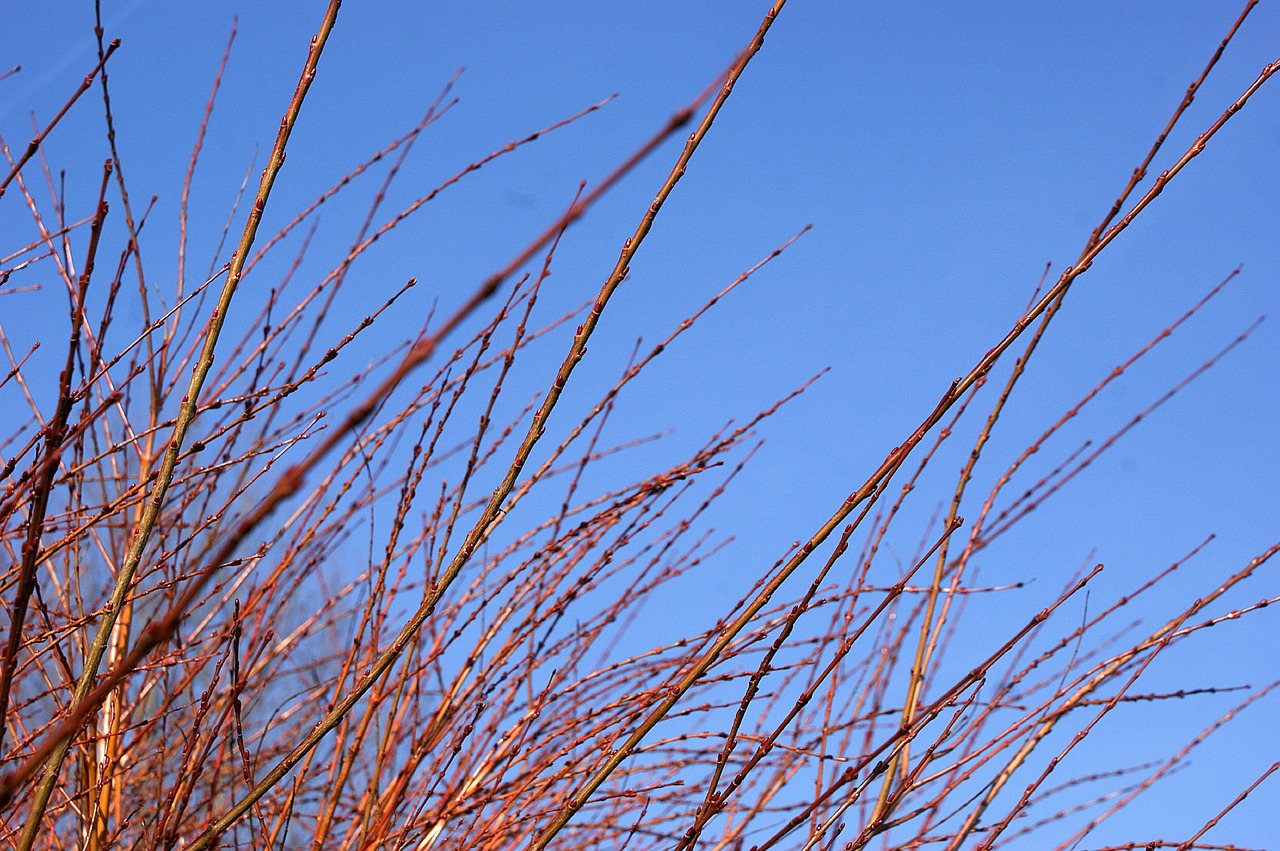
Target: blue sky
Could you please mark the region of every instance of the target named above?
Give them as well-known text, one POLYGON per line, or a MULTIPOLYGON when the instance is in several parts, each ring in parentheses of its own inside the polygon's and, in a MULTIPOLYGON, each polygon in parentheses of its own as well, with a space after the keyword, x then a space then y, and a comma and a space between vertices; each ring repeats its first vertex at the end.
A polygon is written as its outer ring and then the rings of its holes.
MULTIPOLYGON (((682 456, 730 417, 748 418, 827 366, 831 372, 763 429, 767 443, 713 521, 736 540, 723 557, 732 572, 764 567, 823 520, 1009 327, 1049 262, 1057 273, 1075 257, 1243 5, 1196 2, 913 4, 795 2, 784 10, 639 256, 565 402, 585 406, 622 370, 636 337, 655 342, 743 270, 811 222, 813 230, 708 316, 633 388, 614 421, 617 440, 672 429, 668 438, 619 459, 619 476, 682 456)), ((1280 96, 1273 81, 1077 283, 991 447, 987 479, 1091 387, 1238 266, 1240 277, 1043 452, 1034 469, 1048 471, 1084 438, 1108 435, 1265 314, 1268 318, 1249 340, 1134 431, 985 561, 990 581, 1037 580, 1009 605, 1020 622, 1087 559, 1108 565, 1094 594, 1118 594, 1215 533, 1217 539, 1170 588, 1170 601, 1197 596, 1276 540, 1280 481, 1280 276, 1280 96)), ((409 335, 432 303, 454 304, 565 208, 580 180, 596 181, 718 75, 755 31, 764 3, 434 4, 348 1, 307 103, 267 223, 268 230, 391 138, 408 130, 458 68, 457 105, 423 137, 388 205, 389 210, 489 151, 616 93, 608 107, 489 166, 416 216, 358 265, 351 301, 420 278, 399 334, 409 335)), ((110 69, 123 162, 135 194, 160 196, 144 249, 159 267, 172 262, 178 189, 233 15, 240 27, 194 187, 193 267, 210 266, 222 223, 246 170, 261 168, 323 4, 134 2, 106 3, 107 31, 124 42, 110 69)), ((94 62, 91 3, 9 8, 0 68, 24 67, 0 85, 0 131, 13 151, 30 137, 29 109, 43 125, 94 62)), ((1249 710, 1196 766, 1103 835, 1177 839, 1201 824, 1275 758, 1275 700, 1249 710)), ((678 151, 670 144, 624 181, 566 239, 546 301, 547 316, 593 294, 678 151)), ((1155 677, 1190 687, 1265 683, 1276 677, 1275 614, 1263 613, 1208 635, 1155 677)), ((1245 25, 1152 169, 1166 168, 1277 55, 1280 11, 1264 2, 1245 25)), ((72 175, 96 174, 105 155, 94 91, 47 143, 48 156, 72 175)), ((1264 813, 1280 811, 1275 779, 1209 837, 1253 848, 1280 843, 1264 813)), ((653 629, 704 628, 737 593, 710 586, 653 629)), ((958 445, 918 502, 921 523, 947 499, 968 444, 958 445)), ((0 310, 11 335, 35 337, 34 313, 7 296, 0 310)), ((1230 697, 1167 731, 1178 744, 1230 705, 1230 697)), ((5 231, 31 225, 11 192, 0 210, 5 231)), ((1273 566, 1233 606, 1276 594, 1273 566)), ((351 202, 321 213, 321 233, 339 234, 351 202)), ((1138 747, 1133 730, 1110 730, 1106 748, 1138 747)), ((909 554, 926 527, 906 523, 898 546, 909 554)), ((1000 633, 976 626, 962 639, 984 647, 1000 633)))

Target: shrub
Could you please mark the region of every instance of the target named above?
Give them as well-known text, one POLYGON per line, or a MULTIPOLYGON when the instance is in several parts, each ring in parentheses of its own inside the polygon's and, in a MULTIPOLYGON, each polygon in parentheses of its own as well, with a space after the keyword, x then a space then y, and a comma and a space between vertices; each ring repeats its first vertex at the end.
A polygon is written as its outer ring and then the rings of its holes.
MULTIPOLYGON (((1143 403, 1106 401, 1233 287, 1234 271, 1186 306, 1143 297, 1157 324, 1124 337, 1125 357, 1091 338, 1119 334, 1104 317, 1073 315, 1066 299, 1229 131, 1223 129, 1280 66, 1270 63, 1207 111, 1192 107, 1253 3, 1202 71, 1102 220, 1084 228, 1079 257, 1018 294, 983 291, 988 259, 945 271, 946 291, 901 283, 922 271, 911 255, 875 299, 833 295, 846 281, 823 281, 813 327, 847 335, 859 359, 816 383, 803 372, 822 337, 757 288, 733 319, 777 337, 721 331, 716 315, 760 278, 791 280, 808 229, 721 207, 694 188, 701 168, 761 187, 776 177, 744 170, 730 146, 753 143, 732 112, 788 18, 778 2, 721 75, 606 169, 588 127, 616 104, 583 102, 453 166, 466 75, 446 82, 415 126, 358 160, 348 151, 386 95, 405 100, 362 16, 332 0, 257 180, 230 177, 259 133, 277 63, 255 29, 248 59, 227 44, 178 191, 152 198, 152 180, 175 167, 166 88, 115 73, 126 52, 98 18, 95 59, 61 111, 39 116, 31 145, 9 147, 4 206, 5 475, 2 508, 9 624, 0 677, 3 828, 14 847, 774 847, 1226 847, 1203 837, 1277 769, 1226 772, 1218 756, 1190 771, 1203 796, 1188 823, 1126 820, 1206 749, 1270 699, 1276 663, 1260 644, 1274 587, 1260 576, 1277 543, 1238 561, 1129 527, 1118 578, 1106 579, 1075 501, 1126 485, 1107 453, 1251 337, 1256 323, 1225 337, 1143 403), (714 288, 701 246, 718 234, 736 254, 744 229, 755 256, 714 288), (762 449, 757 434, 799 411, 818 421, 790 456, 762 449), (1194 658, 1228 629, 1260 686, 1242 692, 1238 672, 1194 658), (675 251, 678 288, 645 269, 647 251, 675 251), (863 383, 852 403, 823 393, 827 380, 863 383), (919 334, 890 351, 878 322, 919 334), (434 139, 435 179, 414 160, 434 139), (686 244, 662 229, 671 216, 691 229, 686 244), (779 553, 772 528, 799 538, 779 553), (853 442, 844 420, 867 421, 853 442), (539 156, 525 173, 506 163, 539 156)), ((998 188, 1007 175, 981 171, 976 148, 936 149, 916 138, 906 159, 937 149, 947 173, 864 202, 865 216, 936 225, 912 200, 982 176, 998 188)), ((1195 413, 1224 435, 1239 412, 1207 404, 1195 413)), ((885 258, 850 256, 844 269, 863 286, 885 258)), ((702 21, 733 35, 745 10, 732 6, 702 21)), ((1275 466, 1265 445, 1241 441, 1263 470, 1275 466)), ((835 112, 836 100, 807 90, 794 98, 835 112)), ((169 45, 178 57, 205 49, 193 35, 169 45)), ((654 56, 647 81, 664 89, 663 57, 654 56)), ((1251 759, 1272 754, 1245 725, 1251 759)), ((554 57, 530 73, 553 88, 554 57)), ((1255 180, 1246 167, 1216 181, 1255 180)))

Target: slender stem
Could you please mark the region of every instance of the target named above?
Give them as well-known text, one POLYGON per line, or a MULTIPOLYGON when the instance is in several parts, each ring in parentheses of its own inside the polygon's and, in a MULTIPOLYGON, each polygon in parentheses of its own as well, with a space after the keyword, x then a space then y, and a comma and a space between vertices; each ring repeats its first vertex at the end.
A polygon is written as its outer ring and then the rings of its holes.
POLYGON ((120 44, 118 39, 112 41, 94 69, 85 77, 81 84, 48 125, 31 140, 22 154, 16 161, 6 176, 0 182, 0 198, 4 195, 7 187, 30 159, 39 149, 44 140, 84 92, 88 90, 96 76, 120 44))

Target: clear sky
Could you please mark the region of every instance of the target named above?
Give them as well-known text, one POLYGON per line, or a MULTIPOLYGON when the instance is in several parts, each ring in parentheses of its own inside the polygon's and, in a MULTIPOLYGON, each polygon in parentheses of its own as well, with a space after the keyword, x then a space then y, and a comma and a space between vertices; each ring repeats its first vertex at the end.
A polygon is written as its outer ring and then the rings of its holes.
MULTIPOLYGON (((1017 318, 1048 262, 1056 273, 1071 263, 1235 18, 1242 2, 846 3, 792 1, 773 29, 642 250, 565 402, 585 406, 622 371, 636 337, 655 342, 736 276, 811 222, 814 229, 720 306, 655 365, 622 402, 611 431, 616 441, 672 429, 667 437, 614 461, 619 477, 681 457, 729 419, 750 417, 828 366, 831 371, 761 429, 766 445, 711 520, 733 543, 721 557, 732 572, 766 567, 831 513, 1017 318)), ((1202 595, 1280 537, 1280 83, 1272 81, 1077 283, 1001 426, 981 475, 987 483, 1049 423, 1238 266, 1240 277, 1043 451, 1032 468, 1046 474, 1087 438, 1104 439, 1264 315, 1248 340, 1125 437, 983 561, 984 580, 1031 584, 1000 602, 1011 621, 976 619, 958 640, 982 649, 1037 610, 1083 562, 1108 566, 1092 594, 1108 600, 1216 534, 1217 538, 1168 589, 1168 606, 1202 595)), ((606 108, 487 167, 414 217, 359 263, 347 306, 354 316, 412 275, 421 280, 393 337, 410 335, 433 304, 454 305, 566 207, 581 180, 594 183, 710 83, 752 36, 766 3, 716 2, 438 4, 347 0, 301 119, 267 224, 268 231, 382 145, 411 128, 458 69, 457 105, 423 137, 391 194, 390 210, 492 150, 616 93, 606 108)), ((200 272, 227 259, 214 254, 224 219, 247 169, 260 170, 324 5, 318 2, 106 2, 107 33, 123 40, 109 66, 123 163, 135 194, 160 196, 143 245, 156 269, 172 262, 180 181, 234 16, 238 33, 193 189, 192 267, 200 272)), ((24 69, 0 83, 0 133, 14 152, 51 116, 95 61, 90 2, 8 4, 0 67, 24 69)), ((1248 710, 1180 774, 1090 842, 1184 837, 1278 757, 1274 698, 1248 710)), ((547 317, 593 295, 679 149, 668 143, 567 236, 546 299, 547 317)), ((1275 607, 1191 641, 1154 674, 1150 689, 1268 684, 1280 675, 1275 607)), ((1246 23, 1153 167, 1160 173, 1280 54, 1280 9, 1264 1, 1246 23)), ((1121 764, 1173 751, 1241 696, 1206 696, 1158 730, 1123 727, 1147 716, 1120 712, 1097 737, 1121 764)), ((66 120, 45 148, 77 193, 90 193, 105 155, 95 91, 66 120)), ((1280 781, 1273 778, 1208 838, 1247 847, 1280 847, 1280 781)), ((964 432, 895 542, 906 558, 948 497, 973 436, 964 432)), ((706 628, 741 589, 716 586, 673 605, 656 631, 706 628)), ((16 340, 35 338, 39 317, 15 296, 4 296, 0 316, 16 340)), ((29 241, 30 221, 12 191, 0 203, 6 246, 29 241)), ((339 255, 363 199, 321 213, 339 255)), ((1217 612, 1277 594, 1274 564, 1217 612)))

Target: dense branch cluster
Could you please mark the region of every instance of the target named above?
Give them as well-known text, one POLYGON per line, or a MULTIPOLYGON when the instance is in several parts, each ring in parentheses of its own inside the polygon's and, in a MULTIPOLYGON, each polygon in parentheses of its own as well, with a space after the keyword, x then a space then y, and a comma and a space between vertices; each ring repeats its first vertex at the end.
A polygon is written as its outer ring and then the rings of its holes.
MULTIPOLYGON (((411 338, 368 347, 396 306, 419 292, 413 279, 371 299, 360 317, 333 310, 354 266, 384 234, 480 169, 604 106, 514 139, 388 215, 386 192, 412 148, 454 104, 447 86, 420 122, 298 210, 277 210, 271 192, 310 87, 324 85, 324 44, 341 19, 334 0, 321 23, 248 212, 204 281, 190 283, 186 252, 191 174, 204 151, 202 126, 183 191, 176 276, 150 269, 163 248, 143 232, 149 208, 129 192, 116 142, 109 74, 115 47, 98 27, 98 56, 83 84, 18 155, 7 147, 0 203, 26 209, 36 237, 0 249, 1 329, 50 287, 69 309, 42 321, 63 365, 53 376, 28 368, 31 353, 5 343, 0 499, 6 646, 0 659, 0 831, 17 848, 730 848, 993 848, 1050 834, 1066 849, 1182 765, 1205 738, 1276 685, 1225 696, 1232 708, 1191 741, 1169 743, 1167 761, 1086 773, 1062 763, 1117 706, 1163 707, 1192 693, 1145 691, 1143 672, 1184 639, 1267 606, 1214 607, 1273 556, 1279 544, 1208 582, 1179 612, 1150 624, 1129 618, 1195 551, 1072 622, 1059 609, 1081 599, 1102 566, 1086 564, 1043 609, 1008 617, 999 640, 978 651, 952 640, 970 599, 1010 592, 978 583, 975 561, 1179 388, 1037 479, 1023 464, 1110 384, 1223 290, 1229 277, 1041 432, 1007 470, 983 474, 978 460, 1070 288, 1279 67, 1269 65, 1171 167, 1149 182, 1145 172, 1228 42, 1228 37, 1071 266, 1042 284, 1002 338, 948 387, 892 452, 865 460, 872 473, 787 553, 755 563, 747 592, 698 632, 650 648, 630 630, 665 598, 711 580, 723 541, 703 520, 754 454, 761 426, 794 396, 713 435, 681 461, 620 484, 595 471, 648 438, 613 438, 614 407, 636 379, 729 294, 801 238, 773 248, 656 345, 639 348, 616 382, 584 408, 561 401, 654 224, 773 25, 785 26, 779 0, 725 73, 596 184, 586 185, 546 229, 445 315, 429 317, 411 338), (551 317, 538 300, 565 234, 620 180, 684 142, 598 292, 575 311, 551 317), (93 110, 96 87, 111 155, 100 175, 70 174, 97 195, 87 208, 67 203, 41 146, 70 110, 93 110), (324 274, 301 274, 320 205, 382 170, 344 259, 324 274), (964 433, 976 435, 940 515, 923 531, 902 518, 921 477, 964 433), (891 541, 922 540, 914 557, 895 565, 891 541), (532 353, 549 351, 559 366, 526 368, 532 353)), ((1197 836, 1125 847, 1210 848, 1197 836)), ((1248 330, 1186 380, 1213 366, 1248 330)))

